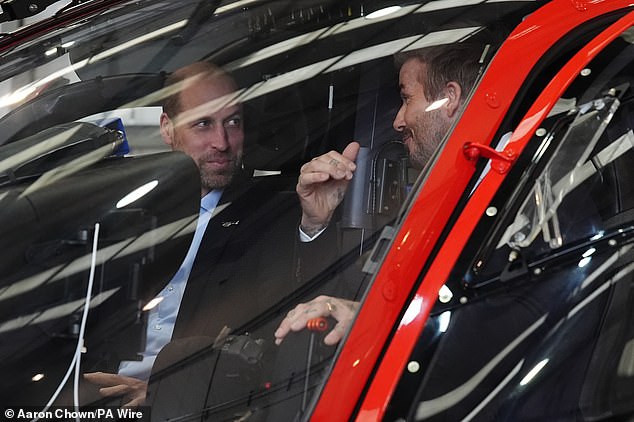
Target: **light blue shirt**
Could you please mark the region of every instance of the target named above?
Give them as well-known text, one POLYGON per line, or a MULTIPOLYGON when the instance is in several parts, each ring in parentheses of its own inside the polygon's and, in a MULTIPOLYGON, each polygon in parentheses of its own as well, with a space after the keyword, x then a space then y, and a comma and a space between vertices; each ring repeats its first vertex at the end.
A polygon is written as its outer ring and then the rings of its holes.
POLYGON ((187 254, 180 267, 169 283, 157 296, 163 298, 159 304, 149 311, 147 327, 146 347, 142 354, 142 361, 122 361, 119 368, 119 374, 144 380, 148 380, 155 360, 158 353, 171 339, 178 311, 193 264, 204 233, 222 194, 222 190, 213 190, 201 199, 201 206, 194 236, 187 254))

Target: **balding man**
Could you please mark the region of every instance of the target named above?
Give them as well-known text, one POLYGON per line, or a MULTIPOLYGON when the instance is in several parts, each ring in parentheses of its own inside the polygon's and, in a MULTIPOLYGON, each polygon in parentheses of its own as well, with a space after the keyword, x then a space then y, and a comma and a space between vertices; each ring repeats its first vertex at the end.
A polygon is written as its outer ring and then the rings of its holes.
MULTIPOLYGON (((123 397, 122 405, 133 407, 144 403, 148 382, 157 354, 173 339, 194 336, 216 337, 224 327, 236 328, 260 310, 270 305, 267 294, 258 294, 257 280, 267 271, 258 272, 258 263, 268 261, 262 255, 274 248, 264 246, 270 243, 277 247, 294 244, 291 230, 279 227, 289 221, 296 227, 297 218, 284 218, 284 212, 299 208, 295 197, 281 197, 253 179, 243 171, 244 131, 242 105, 236 101, 237 85, 229 75, 215 65, 200 62, 177 70, 166 79, 165 90, 172 93, 164 101, 159 125, 163 141, 176 151, 182 151, 191 157, 199 168, 201 183, 201 208, 193 241, 181 266, 170 282, 156 297, 161 301, 149 312, 145 348, 140 361, 123 361, 117 374, 97 372, 84 375, 87 380, 99 386, 101 395, 109 397, 123 397), (243 293, 247 288, 254 293, 250 295, 243 293), (264 228, 269 229, 266 235, 261 235, 264 228)), ((286 265, 276 265, 275 280, 286 283, 292 270, 290 262, 286 265)), ((272 291, 275 283, 270 282, 272 291)))

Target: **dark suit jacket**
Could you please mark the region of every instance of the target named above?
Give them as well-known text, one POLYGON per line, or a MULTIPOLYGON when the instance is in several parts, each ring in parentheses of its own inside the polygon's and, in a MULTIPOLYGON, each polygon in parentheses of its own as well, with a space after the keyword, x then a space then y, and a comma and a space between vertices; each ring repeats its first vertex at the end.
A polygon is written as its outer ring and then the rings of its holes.
POLYGON ((280 289, 292 288, 296 281, 293 274, 293 263, 299 207, 296 195, 292 190, 272 190, 269 179, 246 182, 238 188, 232 188, 223 194, 219 206, 224 208, 212 217, 207 228, 193 266, 181 304, 172 339, 203 335, 216 337, 224 326, 234 329, 240 328, 265 309, 275 303, 271 300, 279 298, 280 289))
MULTIPOLYGON (((154 366, 148 397, 154 421, 224 406, 229 415, 234 411, 229 404, 236 401, 238 408, 254 410, 254 406, 245 406, 254 391, 261 391, 266 383, 286 383, 289 374, 303 372, 308 348, 307 333, 294 335, 279 348, 274 345, 273 332, 285 314, 298 303, 311 299, 320 293, 349 297, 337 277, 341 270, 335 262, 340 253, 337 247, 337 230, 328 229, 317 241, 306 243, 298 242, 298 225, 301 212, 294 188, 295 178, 282 188, 272 179, 262 179, 244 183, 226 190, 218 207, 225 207, 213 217, 208 226, 196 258, 184 295, 171 342, 160 353, 154 366), (244 353, 229 353, 228 346, 216 341, 224 326, 234 335, 248 335, 244 353), (252 349, 258 349, 257 359, 248 360, 252 349)), ((314 361, 319 362, 333 353, 335 349, 316 346, 314 361)), ((297 376, 292 382, 296 398, 301 398, 302 378, 297 376)), ((210 417, 213 421, 222 414, 211 411, 210 417)))

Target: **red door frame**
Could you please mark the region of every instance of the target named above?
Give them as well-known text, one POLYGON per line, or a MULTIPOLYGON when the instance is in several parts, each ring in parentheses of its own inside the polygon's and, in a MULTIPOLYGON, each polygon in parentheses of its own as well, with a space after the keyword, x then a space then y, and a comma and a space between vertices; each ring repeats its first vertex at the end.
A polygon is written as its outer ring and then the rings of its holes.
MULTIPOLYGON (((409 306, 407 321, 399 324, 387 350, 383 349, 432 250, 475 171, 475 165, 463 157, 464 142, 490 143, 515 96, 533 67, 552 46, 572 29, 596 17, 633 5, 629 1, 613 0, 575 1, 555 0, 528 16, 513 32, 499 50, 413 204, 386 257, 317 403, 311 421, 343 421, 351 419, 358 405, 357 421, 373 421, 381 419, 415 343, 436 300, 440 288, 469 236, 505 176, 492 170, 478 187, 439 252, 409 306), (442 204, 431 208, 424 204, 442 204)), ((578 53, 550 83, 518 127, 505 151, 520 152, 557 99, 586 63, 622 31, 633 23, 634 14, 627 14, 578 53)))

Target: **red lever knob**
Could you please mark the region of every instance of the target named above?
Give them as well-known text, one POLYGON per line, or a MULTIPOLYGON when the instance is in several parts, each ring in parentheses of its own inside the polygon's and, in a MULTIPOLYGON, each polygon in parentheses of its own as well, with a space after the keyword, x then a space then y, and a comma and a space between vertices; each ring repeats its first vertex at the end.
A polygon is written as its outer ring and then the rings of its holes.
POLYGON ((317 317, 319 318, 314 318, 309 320, 307 323, 307 329, 311 331, 322 332, 327 330, 328 328, 328 322, 325 318, 321 317, 317 317))

